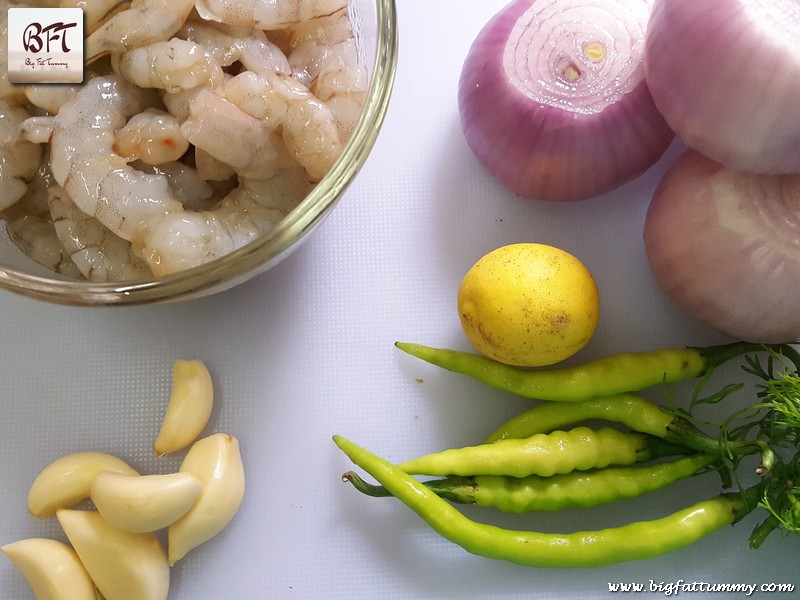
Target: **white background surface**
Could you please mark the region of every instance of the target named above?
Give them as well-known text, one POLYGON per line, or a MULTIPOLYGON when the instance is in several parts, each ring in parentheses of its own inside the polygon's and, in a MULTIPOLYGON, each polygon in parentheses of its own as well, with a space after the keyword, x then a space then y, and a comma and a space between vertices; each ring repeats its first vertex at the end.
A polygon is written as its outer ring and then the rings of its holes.
MULTIPOLYGON (((38 521, 25 512, 28 485, 41 467, 64 453, 95 449, 119 455, 144 473, 176 470, 181 458, 157 459, 150 449, 169 395, 173 360, 203 358, 214 375, 218 400, 207 432, 224 431, 240 438, 248 480, 246 498, 234 522, 218 537, 190 554, 173 571, 173 599, 346 598, 582 598, 607 596, 609 581, 743 583, 798 582, 798 539, 773 536, 762 550, 749 551, 746 541, 754 519, 715 534, 692 547, 659 559, 592 570, 536 570, 474 557, 440 538, 396 500, 364 498, 338 479, 351 465, 330 440, 337 432, 395 462, 442 448, 475 443, 528 403, 408 357, 392 346, 395 339, 469 350, 455 311, 455 293, 463 273, 485 252, 504 244, 529 240, 557 245, 580 257, 595 274, 602 298, 602 319, 594 338, 575 361, 619 351, 726 341, 676 310, 658 289, 649 273, 641 237, 644 214, 656 181, 678 149, 674 149, 644 177, 611 194, 586 202, 560 205, 521 201, 499 187, 477 164, 465 144, 458 124, 456 92, 461 65, 474 36, 503 1, 476 2, 399 0, 400 59, 391 109, 373 154, 337 209, 305 245, 272 271, 233 290, 203 300, 169 306, 93 310, 52 306, 4 293, 0 295, 0 375, 3 410, 0 422, 0 543, 37 535, 62 536, 55 521, 38 521)), ((632 518, 655 518, 718 491, 712 474, 642 500, 590 511, 510 518, 467 508, 470 516, 524 529, 562 530, 620 524, 632 518)), ((5 558, 0 561, 0 599, 33 598, 23 579, 5 558)), ((688 597, 727 597, 683 592, 688 597)))

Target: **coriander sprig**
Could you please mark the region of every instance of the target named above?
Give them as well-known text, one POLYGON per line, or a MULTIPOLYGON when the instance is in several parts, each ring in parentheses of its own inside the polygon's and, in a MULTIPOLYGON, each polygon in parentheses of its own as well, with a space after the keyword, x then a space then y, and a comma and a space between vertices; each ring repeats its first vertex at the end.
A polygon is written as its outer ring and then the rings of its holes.
MULTIPOLYGON (((785 533, 800 533, 800 354, 790 345, 778 352, 765 346, 765 358, 749 354, 744 357, 743 370, 760 381, 755 385, 755 402, 733 412, 724 420, 720 428, 720 437, 724 444, 741 443, 746 440, 759 441, 784 452, 775 452, 775 462, 762 482, 762 493, 757 505, 768 513, 766 518, 755 526, 749 540, 751 548, 758 548, 773 531, 779 530, 785 533)), ((708 383, 707 379, 700 382, 692 399, 690 411, 699 404, 720 402, 743 388, 742 383, 727 384, 718 392, 701 396, 701 388, 708 383)), ((731 478, 738 480, 737 474, 738 460, 732 459, 730 469, 731 478)))

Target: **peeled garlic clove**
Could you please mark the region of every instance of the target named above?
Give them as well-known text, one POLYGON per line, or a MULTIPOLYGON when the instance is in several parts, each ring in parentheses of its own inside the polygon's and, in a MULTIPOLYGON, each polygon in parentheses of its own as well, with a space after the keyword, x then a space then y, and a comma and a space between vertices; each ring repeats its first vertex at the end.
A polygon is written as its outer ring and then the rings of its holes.
POLYGON ((234 517, 243 499, 245 483, 244 470, 238 440, 232 436, 221 433, 217 433, 195 442, 188 452, 180 468, 180 472, 191 473, 201 480, 203 489, 196 503, 186 514, 168 528, 168 548, 169 564, 173 565, 191 550, 219 533, 234 517))
POLYGON ((178 451, 188 446, 198 438, 207 424, 213 407, 213 384, 209 371, 201 360, 179 360, 174 363, 171 396, 158 434, 154 443, 154 449, 157 454, 162 455, 178 451))
POLYGON ((89 497, 91 484, 96 475, 101 472, 109 471, 131 475, 138 475, 137 471, 122 460, 114 456, 98 452, 79 452, 58 458, 43 469, 37 476, 29 489, 28 498, 28 511, 34 516, 41 518, 53 516, 57 510, 72 506, 89 497))
POLYGON ((96 600, 97 596, 94 584, 75 551, 69 546, 57 540, 45 538, 29 538, 3 545, 0 549, 6 555, 25 578, 36 596, 37 600, 96 600))
POLYGON ((108 523, 120 529, 134 533, 152 532, 166 527, 174 522, 188 511, 200 495, 202 488, 200 480, 191 473, 176 473, 153 475, 134 476, 117 473, 106 472, 96 475, 91 487, 91 498, 99 512, 108 523))
POLYGON ((111 525, 96 511, 63 509, 56 512, 57 518, 87 571, 105 600, 166 600, 169 588, 170 571, 165 552, 154 533, 132 533, 123 531, 111 525))

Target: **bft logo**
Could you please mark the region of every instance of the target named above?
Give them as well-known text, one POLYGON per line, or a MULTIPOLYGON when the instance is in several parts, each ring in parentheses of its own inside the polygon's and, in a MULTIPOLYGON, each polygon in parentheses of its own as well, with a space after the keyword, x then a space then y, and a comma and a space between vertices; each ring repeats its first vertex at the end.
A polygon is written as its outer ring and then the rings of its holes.
POLYGON ((79 8, 8 8, 8 80, 12 83, 34 84, 39 83, 79 83, 83 82, 84 58, 83 11, 79 8))
POLYGON ((29 24, 23 33, 23 46, 26 51, 33 53, 38 53, 42 51, 49 53, 51 52, 51 42, 61 41, 61 51, 68 54, 72 50, 68 47, 66 31, 72 28, 76 28, 78 23, 68 23, 58 22, 45 26, 37 22, 29 24))

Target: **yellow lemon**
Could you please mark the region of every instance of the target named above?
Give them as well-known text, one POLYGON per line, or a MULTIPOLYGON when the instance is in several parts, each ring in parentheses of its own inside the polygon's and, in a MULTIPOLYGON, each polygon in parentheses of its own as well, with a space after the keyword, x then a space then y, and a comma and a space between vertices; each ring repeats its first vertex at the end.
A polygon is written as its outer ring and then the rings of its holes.
POLYGON ((491 358, 510 365, 530 367, 550 365, 570 357, 584 347, 594 333, 599 319, 599 296, 596 284, 589 270, 574 256, 560 249, 543 244, 519 243, 501 247, 483 256, 465 275, 459 288, 457 301, 461 324, 467 336, 478 351, 491 358))

